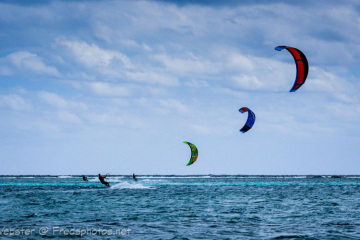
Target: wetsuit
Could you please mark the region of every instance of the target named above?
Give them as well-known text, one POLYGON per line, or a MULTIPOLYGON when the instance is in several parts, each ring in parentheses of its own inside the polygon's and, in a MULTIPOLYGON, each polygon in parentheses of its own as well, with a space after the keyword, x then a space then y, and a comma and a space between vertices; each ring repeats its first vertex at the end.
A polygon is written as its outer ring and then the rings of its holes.
POLYGON ((133 172, 133 178, 136 182, 137 180, 135 174, 133 172))

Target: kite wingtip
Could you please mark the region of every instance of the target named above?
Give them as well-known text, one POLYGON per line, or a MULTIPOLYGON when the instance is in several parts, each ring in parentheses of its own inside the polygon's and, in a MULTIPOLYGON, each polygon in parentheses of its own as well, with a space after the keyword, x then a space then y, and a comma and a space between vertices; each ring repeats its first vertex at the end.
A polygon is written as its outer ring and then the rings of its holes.
POLYGON ((274 48, 276 49, 274 50, 280 51, 286 48, 289 48, 286 46, 278 46, 274 48))

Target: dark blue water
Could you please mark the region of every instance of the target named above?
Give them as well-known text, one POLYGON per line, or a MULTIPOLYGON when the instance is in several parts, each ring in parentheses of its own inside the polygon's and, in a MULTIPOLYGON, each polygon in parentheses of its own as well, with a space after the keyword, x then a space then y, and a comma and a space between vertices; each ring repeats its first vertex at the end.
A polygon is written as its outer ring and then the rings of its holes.
POLYGON ((43 237, 50 238, 82 238, 133 239, 360 239, 360 177, 352 176, 338 178, 305 176, 282 177, 256 176, 196 176, 192 177, 174 176, 140 176, 135 183, 130 176, 110 176, 111 189, 99 183, 95 176, 89 178, 90 182, 84 182, 79 176, 47 177, 26 176, 28 177, 4 176, 0 179, 0 238, 18 239, 43 237))

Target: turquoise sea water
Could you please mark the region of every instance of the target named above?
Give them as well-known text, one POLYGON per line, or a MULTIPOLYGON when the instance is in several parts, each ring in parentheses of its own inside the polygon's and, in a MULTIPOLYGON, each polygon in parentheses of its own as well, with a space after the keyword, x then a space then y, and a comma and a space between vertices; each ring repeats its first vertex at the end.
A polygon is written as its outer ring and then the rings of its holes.
POLYGON ((110 189, 99 183, 96 176, 89 176, 89 182, 84 182, 80 176, 0 176, 0 238, 17 239, 54 238, 78 238, 95 239, 99 238, 112 239, 360 239, 360 176, 344 176, 335 178, 327 176, 210 176, 138 176, 138 182, 134 182, 130 176, 109 176, 110 189))

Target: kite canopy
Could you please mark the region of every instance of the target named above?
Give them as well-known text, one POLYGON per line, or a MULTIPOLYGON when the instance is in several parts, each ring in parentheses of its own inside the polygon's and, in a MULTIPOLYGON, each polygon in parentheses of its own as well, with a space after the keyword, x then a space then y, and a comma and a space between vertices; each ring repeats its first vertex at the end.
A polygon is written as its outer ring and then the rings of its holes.
POLYGON ((198 151, 195 145, 189 142, 184 141, 185 144, 188 144, 191 150, 191 157, 187 165, 186 166, 192 165, 197 159, 198 155, 198 151))
POLYGON ((244 128, 240 129, 240 132, 244 133, 251 129, 255 122, 256 117, 255 116, 255 115, 249 108, 245 107, 239 109, 239 112, 244 113, 244 112, 248 112, 248 118, 246 124, 242 127, 244 128))
POLYGON ((293 86, 290 91, 290 92, 294 92, 298 90, 305 82, 308 74, 308 70, 309 68, 307 59, 303 53, 299 50, 298 49, 286 46, 277 46, 274 50, 280 51, 284 49, 287 49, 292 55, 295 61, 297 69, 297 72, 295 82, 293 86))

